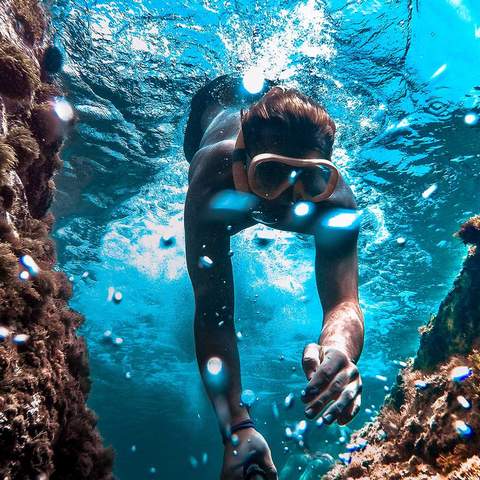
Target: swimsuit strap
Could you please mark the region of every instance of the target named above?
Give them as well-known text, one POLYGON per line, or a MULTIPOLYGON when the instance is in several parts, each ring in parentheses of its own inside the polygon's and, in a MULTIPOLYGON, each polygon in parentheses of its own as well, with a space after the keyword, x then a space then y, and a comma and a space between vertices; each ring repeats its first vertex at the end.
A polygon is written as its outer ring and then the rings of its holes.
POLYGON ((251 190, 249 185, 247 172, 246 167, 246 150, 243 135, 242 129, 240 129, 235 145, 232 156, 232 172, 235 189, 240 192, 251 193, 251 190))

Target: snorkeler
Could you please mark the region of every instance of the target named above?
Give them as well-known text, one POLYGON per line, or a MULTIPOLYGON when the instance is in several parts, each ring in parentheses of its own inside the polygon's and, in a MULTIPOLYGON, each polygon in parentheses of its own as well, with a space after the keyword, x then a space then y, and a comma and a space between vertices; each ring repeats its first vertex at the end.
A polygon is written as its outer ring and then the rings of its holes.
POLYGON ((302 364, 308 382, 302 394, 307 419, 321 416, 325 424, 349 422, 359 410, 361 399, 361 379, 356 364, 363 348, 364 326, 358 296, 357 240, 359 228, 357 222, 346 222, 346 228, 328 228, 337 223, 334 214, 343 219, 355 218, 356 204, 352 192, 331 160, 336 125, 319 104, 297 91, 274 86, 258 95, 250 95, 243 90, 239 79, 223 76, 206 85, 193 97, 183 148, 190 167, 184 220, 185 224, 187 265, 195 296, 195 341, 198 364, 218 418, 225 447, 221 480, 245 479, 245 466, 258 465, 269 479, 278 479, 269 446, 250 418, 248 408, 241 403, 241 379, 234 320, 234 288, 229 237, 259 222, 276 229, 313 234, 316 247, 315 266, 317 286, 323 310, 323 325, 318 341, 305 346, 302 364), (214 358, 227 374, 221 395, 209 385, 205 372, 214 358), (224 216, 212 215, 212 208, 220 197, 224 216), (232 203, 229 216, 228 202, 232 203))

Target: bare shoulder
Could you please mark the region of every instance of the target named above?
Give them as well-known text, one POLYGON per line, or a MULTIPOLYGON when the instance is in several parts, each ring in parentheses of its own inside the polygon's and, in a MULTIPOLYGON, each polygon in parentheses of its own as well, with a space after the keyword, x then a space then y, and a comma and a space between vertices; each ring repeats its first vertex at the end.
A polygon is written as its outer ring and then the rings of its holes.
POLYGON ((232 163, 232 154, 235 144, 235 140, 231 139, 227 139, 203 147, 196 152, 190 164, 189 173, 189 189, 211 189, 215 190, 233 186, 231 167, 232 163))

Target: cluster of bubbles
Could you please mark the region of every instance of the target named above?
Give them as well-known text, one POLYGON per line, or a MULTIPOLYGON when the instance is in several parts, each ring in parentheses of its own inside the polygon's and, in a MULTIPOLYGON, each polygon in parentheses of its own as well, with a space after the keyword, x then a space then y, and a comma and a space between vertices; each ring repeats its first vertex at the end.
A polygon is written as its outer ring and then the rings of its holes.
POLYGON ((6 341, 6 340, 10 339, 13 344, 18 345, 23 345, 27 343, 30 337, 29 335, 25 334, 16 334, 12 336, 12 332, 6 327, 2 326, 0 326, 0 342, 6 341))
MULTIPOLYGON (((469 367, 465 365, 453 368, 450 373, 450 380, 455 383, 461 383, 473 375, 473 370, 469 367)), ((454 428, 459 436, 464 439, 470 438, 474 433, 472 427, 462 420, 456 420, 454 423, 454 428)), ((471 401, 466 398, 462 395, 458 395, 456 399, 460 406, 466 410, 471 409, 471 401)), ((430 384, 424 380, 416 380, 414 384, 417 390, 425 390, 429 388, 430 384)))
POLYGON ((109 343, 118 346, 122 345, 124 343, 124 339, 121 337, 117 337, 113 336, 113 334, 111 330, 105 330, 103 334, 103 340, 105 343, 109 343))
MULTIPOLYGON (((315 421, 310 423, 303 419, 292 423, 286 423, 284 429, 284 453, 290 453, 290 448, 286 442, 293 442, 305 452, 309 452, 306 442, 306 434, 313 425, 318 429, 326 425, 322 417, 318 417, 315 421)), ((222 359, 218 357, 211 357, 206 364, 205 371, 206 383, 214 391, 223 394, 226 383, 226 372, 222 359)), ((335 444, 345 445, 345 451, 338 455, 338 460, 345 464, 349 464, 352 460, 352 453, 365 449, 368 444, 367 440, 358 437, 354 442, 348 443, 349 428, 340 426, 340 434, 335 444)), ((252 389, 244 389, 241 394, 241 405, 252 407, 259 399, 252 389)), ((293 409, 296 397, 293 392, 289 392, 284 398, 281 404, 285 410, 293 409)), ((452 371, 452 379, 459 381, 468 377, 472 373, 461 367, 452 371)), ((374 420, 379 413, 378 408, 373 404, 363 410, 370 416, 370 420, 374 420)), ((273 401, 271 406, 274 419, 280 420, 281 415, 278 401, 273 401)), ((235 448, 239 443, 239 437, 234 433, 229 440, 235 448)), ((380 382, 385 383, 389 380, 385 375, 377 374, 373 377, 380 382)), ((380 430, 377 435, 379 441, 384 441, 387 437, 386 431, 380 430)), ((402 368, 408 366, 407 362, 400 360, 393 360, 394 364, 402 368)), ((467 409, 468 400, 459 396, 456 400, 467 409)), ((467 434, 467 429, 463 427, 462 434, 465 438, 467 434)), ((460 431, 461 426, 459 423, 456 431, 460 431)), ((385 384, 385 390, 389 391, 389 387, 385 384)))
POLYGON ((28 280, 32 277, 36 276, 40 270, 37 264, 33 258, 29 255, 23 255, 20 259, 20 264, 22 268, 19 274, 19 278, 24 281, 28 280))
POLYGON ((117 290, 113 287, 112 286, 108 288, 107 301, 112 301, 117 304, 121 302, 123 298, 123 296, 122 292, 117 290))

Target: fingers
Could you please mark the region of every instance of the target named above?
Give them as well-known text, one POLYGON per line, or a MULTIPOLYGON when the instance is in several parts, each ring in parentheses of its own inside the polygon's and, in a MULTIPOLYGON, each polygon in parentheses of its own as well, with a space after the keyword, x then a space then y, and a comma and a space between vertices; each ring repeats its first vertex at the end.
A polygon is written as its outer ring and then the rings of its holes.
POLYGON ((358 413, 360 409, 361 403, 361 394, 362 386, 360 376, 359 378, 359 390, 357 395, 349 407, 342 413, 338 417, 337 422, 341 425, 345 425, 351 421, 358 413))
POLYGON ((278 475, 276 470, 274 466, 272 464, 272 467, 267 468, 265 471, 266 476, 266 480, 278 480, 278 475))
POLYGON ((346 372, 340 372, 327 387, 308 404, 305 410, 305 415, 309 418, 313 418, 317 416, 329 402, 336 399, 341 393, 345 387, 351 380, 350 375, 346 372))
POLYGON ((245 465, 246 477, 249 478, 255 479, 259 478, 254 473, 261 473, 263 478, 267 480, 278 480, 277 471, 274 465, 270 449, 267 448, 267 450, 263 452, 262 456, 258 456, 258 452, 252 452, 249 459, 246 461, 245 465))
POLYGON ((330 424, 334 421, 340 419, 346 423, 353 418, 353 412, 359 408, 361 400, 361 385, 357 380, 347 385, 338 397, 336 401, 331 404, 326 410, 322 416, 326 424, 330 424))
POLYGON ((260 466, 263 470, 266 476, 266 480, 278 480, 277 471, 274 465, 271 453, 271 449, 267 448, 263 455, 263 456, 260 462, 260 466))
POLYGON ((320 348, 318 344, 312 343, 306 346, 303 353, 302 366, 305 374, 308 380, 311 379, 315 371, 319 368, 320 364, 320 348))
POLYGON ((325 354, 322 362, 312 376, 305 390, 305 394, 301 397, 304 403, 308 403, 315 399, 319 394, 336 376, 347 365, 348 361, 347 357, 341 352, 333 350, 325 354))

